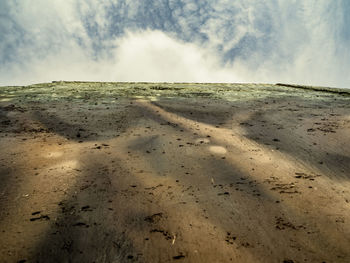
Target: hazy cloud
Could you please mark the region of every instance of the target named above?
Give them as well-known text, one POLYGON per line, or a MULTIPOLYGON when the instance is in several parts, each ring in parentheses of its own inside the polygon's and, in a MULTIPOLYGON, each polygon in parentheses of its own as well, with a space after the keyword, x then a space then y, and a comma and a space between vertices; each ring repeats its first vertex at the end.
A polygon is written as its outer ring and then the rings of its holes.
POLYGON ((350 64, 349 48, 350 44, 350 2, 345 0, 311 0, 307 1, 259 0, 230 1, 226 0, 195 0, 191 1, 171 0, 104 0, 50 0, 0 0, 0 84, 23 84, 55 80, 147 81, 254 82, 285 82, 346 87, 350 87, 350 77, 348 71, 350 64))

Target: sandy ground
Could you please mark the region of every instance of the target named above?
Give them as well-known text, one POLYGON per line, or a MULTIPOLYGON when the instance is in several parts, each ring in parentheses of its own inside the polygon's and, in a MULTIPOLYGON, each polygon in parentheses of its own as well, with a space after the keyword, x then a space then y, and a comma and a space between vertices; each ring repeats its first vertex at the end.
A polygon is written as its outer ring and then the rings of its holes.
POLYGON ((0 262, 294 262, 350 262, 350 95, 267 85, 133 84, 73 83, 60 82, 27 87, 0 87, 0 262))

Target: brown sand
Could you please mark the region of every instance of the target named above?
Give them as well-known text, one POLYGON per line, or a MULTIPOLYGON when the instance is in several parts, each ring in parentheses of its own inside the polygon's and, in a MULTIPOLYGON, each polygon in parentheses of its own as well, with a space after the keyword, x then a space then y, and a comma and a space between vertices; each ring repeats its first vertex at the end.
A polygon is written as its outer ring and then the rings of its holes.
POLYGON ((234 85, 154 84, 70 83, 60 82, 29 87, 0 88, 0 262, 244 262, 350 262, 350 95, 270 85, 234 85))

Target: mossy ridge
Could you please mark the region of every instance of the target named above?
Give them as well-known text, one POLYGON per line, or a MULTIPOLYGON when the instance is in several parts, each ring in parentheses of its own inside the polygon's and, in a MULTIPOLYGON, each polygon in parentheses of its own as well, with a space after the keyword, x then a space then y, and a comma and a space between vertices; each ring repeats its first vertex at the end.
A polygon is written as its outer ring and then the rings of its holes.
POLYGON ((111 102, 123 97, 137 99, 142 98, 156 100, 161 97, 166 98, 207 98, 216 100, 239 101, 247 101, 257 99, 262 99, 268 97, 272 98, 296 96, 302 96, 305 98, 317 100, 342 95, 341 97, 345 99, 344 95, 350 95, 350 90, 336 89, 321 87, 302 86, 286 84, 232 83, 163 83, 141 82, 94 82, 72 81, 56 81, 49 83, 41 83, 25 86, 16 86, 0 87, 0 99, 7 100, 22 99, 28 101, 56 101, 62 99, 66 99, 70 101, 77 101, 93 99, 100 102, 111 102))

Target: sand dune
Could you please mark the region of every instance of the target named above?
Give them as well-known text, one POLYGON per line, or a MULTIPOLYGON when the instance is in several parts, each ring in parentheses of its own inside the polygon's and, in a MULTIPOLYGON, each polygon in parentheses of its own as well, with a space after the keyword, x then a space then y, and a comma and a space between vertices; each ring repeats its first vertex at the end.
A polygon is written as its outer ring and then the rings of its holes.
POLYGON ((0 262, 278 262, 350 262, 350 91, 307 87, 260 84, 115 83, 56 82, 22 87, 0 87, 0 262))

